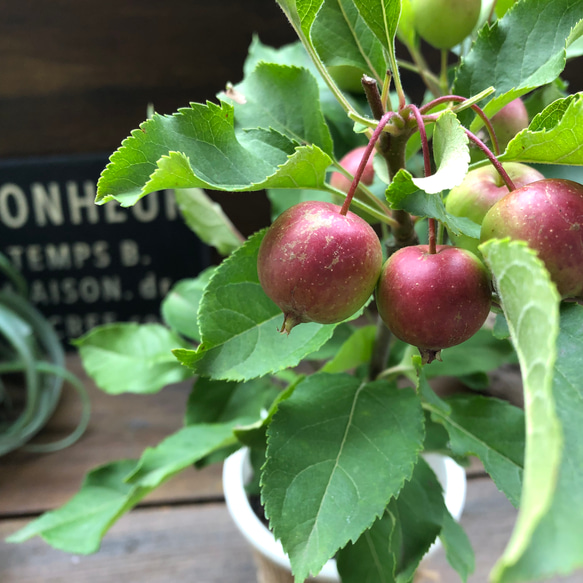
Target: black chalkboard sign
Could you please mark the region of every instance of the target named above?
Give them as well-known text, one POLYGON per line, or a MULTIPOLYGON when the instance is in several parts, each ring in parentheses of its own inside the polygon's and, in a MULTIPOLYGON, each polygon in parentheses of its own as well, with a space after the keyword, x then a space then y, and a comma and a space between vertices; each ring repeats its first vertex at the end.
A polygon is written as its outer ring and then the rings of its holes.
POLYGON ((100 207, 94 204, 97 179, 108 161, 107 155, 88 155, 0 161, 0 249, 23 274, 29 285, 30 299, 49 320, 64 341, 77 337, 99 324, 117 321, 159 321, 161 301, 173 283, 183 278, 195 276, 210 263, 210 251, 186 226, 176 206, 173 191, 163 191, 150 194, 133 207, 125 209, 113 201, 100 207))

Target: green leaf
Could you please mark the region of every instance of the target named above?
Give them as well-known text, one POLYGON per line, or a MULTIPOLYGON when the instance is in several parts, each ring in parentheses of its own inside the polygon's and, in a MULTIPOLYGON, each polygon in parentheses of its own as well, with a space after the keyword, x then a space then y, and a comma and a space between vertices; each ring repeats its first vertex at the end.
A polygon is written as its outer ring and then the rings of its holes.
POLYGON ((242 244, 242 237, 224 212, 220 204, 214 202, 201 188, 177 189, 175 193, 178 206, 189 228, 205 243, 216 248, 220 255, 228 255, 242 244))
POLYGON ((155 447, 147 448, 143 453, 138 463, 126 477, 126 482, 145 488, 154 489, 176 474, 214 451, 236 443, 236 439, 233 434, 233 430, 237 423, 235 419, 225 423, 191 425, 183 428, 165 439, 155 447))
POLYGON ((508 10, 515 4, 516 0, 497 0, 495 7, 495 11, 496 15, 499 19, 503 17, 508 10))
MULTIPOLYGON (((533 89, 551 82, 561 74, 566 62, 565 46, 573 28, 581 18, 581 7, 579 1, 567 0, 522 0, 490 27, 486 26, 482 28, 472 48, 458 69, 452 93, 470 97, 491 86, 495 87, 495 96, 499 96, 513 90, 517 91, 508 97, 508 101, 533 89)), ((500 103, 498 109, 505 104, 500 103)))
POLYGON ((315 200, 325 202, 332 202, 331 193, 322 191, 312 190, 290 189, 268 189, 266 193, 271 205, 271 220, 273 221, 284 211, 298 203, 302 202, 315 200))
POLYGON ((235 434, 240 442, 250 447, 259 447, 264 451, 266 447, 266 431, 273 417, 278 410, 280 403, 288 399, 293 393, 298 384, 302 382, 305 377, 303 375, 297 377, 288 385, 286 389, 280 392, 271 404, 265 416, 259 421, 244 427, 239 427, 235 429, 235 434))
POLYGON ((495 285, 498 292, 520 363, 524 385, 526 430, 526 456, 520 509, 515 527, 505 552, 494 569, 494 580, 503 582, 505 570, 517 562, 527 549, 537 525, 548 510, 553 498, 560 460, 562 443, 560 423, 557 417, 552 390, 552 380, 556 354, 556 341, 559 329, 559 306, 560 298, 544 266, 535 253, 522 242, 505 240, 491 240, 481 245, 480 249, 495 278, 495 285))
POLYGON ((468 340, 460 345, 445 349, 441 352, 442 362, 434 361, 431 366, 426 367, 425 371, 428 379, 440 376, 461 376, 470 375, 481 372, 488 372, 510 362, 516 362, 516 356, 511 343, 507 341, 495 338, 489 330, 482 329, 468 340))
POLYGON ((376 326, 371 325, 361 327, 355 330, 351 337, 342 345, 332 360, 328 361, 322 369, 323 372, 332 373, 336 373, 348 371, 361 365, 370 362, 376 333, 376 326))
POLYGON ((389 54, 394 54, 394 40, 398 25, 400 14, 400 0, 380 0, 372 2, 369 0, 354 0, 354 3, 366 23, 389 54))
POLYGON ((386 74, 387 65, 384 57, 382 45, 368 27, 356 8, 353 0, 326 0, 317 17, 312 28, 312 40, 317 51, 325 65, 329 67, 353 67, 375 79, 382 85, 386 74))
POLYGON ((527 550, 514 565, 508 565, 499 581, 530 581, 546 578, 558 574, 567 574, 577 568, 583 567, 583 476, 583 445, 581 441, 581 420, 583 416, 583 385, 581 381, 581 368, 583 364, 583 307, 576 305, 565 305, 562 310, 560 322, 560 331, 557 343, 557 359, 554 370, 553 389, 557 412, 562 428, 564 440, 563 453, 559 470, 557 485, 551 505, 538 524, 527 550))
POLYGON ((464 530, 453 518, 448 512, 444 512, 442 528, 440 535, 440 539, 445 551, 448 562, 457 572, 464 583, 466 582, 468 577, 475 569, 475 556, 470 542, 464 530))
MULTIPOLYGON (((431 413, 432 420, 441 423, 449 433, 451 450, 458 456, 475 455, 479 458, 499 489, 507 496, 513 505, 518 506, 521 493, 523 473, 524 445, 524 415, 522 410, 506 402, 494 398, 477 395, 456 396, 444 401, 431 394, 431 402, 425 406, 431 413), (499 431, 502 426, 505 431, 499 431)), ((426 399, 430 390, 422 379, 421 388, 426 399)))
MULTIPOLYGON (((320 108, 319 93, 317 81, 309 70, 293 66, 272 63, 260 62, 251 74, 247 75, 244 80, 233 88, 238 98, 232 101, 235 111, 236 126, 242 128, 272 128, 296 142, 315 145, 328 154, 332 155, 332 139, 320 108)), ((230 99, 230 91, 220 97, 230 99)))
POLYGON ((280 539, 290 558, 296 581, 303 581, 309 572, 317 573, 328 559, 349 541, 354 541, 382 514, 390 498, 396 495, 411 475, 423 440, 423 415, 418 398, 413 391, 382 381, 360 384, 357 378, 344 374, 332 375, 322 373, 309 377, 299 384, 292 395, 279 405, 279 409, 268 429, 268 451, 262 481, 265 510, 276 537, 280 539))
POLYGON ((433 134, 433 146, 434 156, 438 169, 432 176, 424 178, 415 178, 405 169, 399 170, 385 193, 392 208, 406 210, 418 216, 428 216, 439 220, 455 233, 462 233, 475 238, 479 237, 479 226, 467 219, 453 216, 446 212, 444 203, 436 194, 460 184, 467 173, 469 164, 468 138, 454 113, 445 110, 437 120, 433 134))
POLYGON ((297 365, 300 360, 323 345, 332 335, 335 325, 305 324, 296 327, 289 336, 280 333, 283 317, 281 310, 267 297, 260 286, 257 274, 257 253, 264 233, 260 232, 252 237, 220 265, 205 290, 199 311, 199 325, 203 341, 197 350, 179 349, 174 351, 176 358, 199 374, 218 380, 246 380, 297 365))
POLYGON ((125 483, 124 478, 136 465, 136 460, 119 460, 94 469, 87 474, 80 490, 73 498, 60 508, 43 514, 9 537, 8 542, 19 543, 38 535, 53 547, 70 553, 81 554, 89 554, 98 551, 103 536, 118 518, 126 512, 148 493, 151 489, 139 488, 125 483))
POLYGON ((412 181, 412 177, 408 171, 401 169, 396 174, 387 192, 387 199, 392 209, 404 210, 416 216, 433 218, 441 221, 450 233, 465 235, 479 240, 481 227, 466 217, 458 217, 447 212, 442 198, 434 194, 428 194, 419 189, 412 181))
POLYGON ((333 358, 341 347, 349 338, 355 330, 355 327, 349 323, 340 323, 334 330, 332 337, 320 348, 315 352, 308 355, 307 358, 311 360, 327 360, 333 358))
POLYGON ((420 458, 415 468, 411 480, 405 484, 394 504, 401 532, 402 546, 398 568, 397 583, 410 583, 421 560, 441 531, 444 515, 447 511, 444 502, 442 488, 433 471, 424 459, 420 458))
POLYGON ((274 130, 256 130, 235 136, 233 106, 224 102, 218 105, 209 102, 205 105, 193 103, 190 108, 183 108, 171 116, 156 115, 141 124, 112 156, 98 183, 96 202, 100 204, 116 199, 123 207, 131 206, 148 193, 168 188, 191 188, 195 187, 225 191, 252 191, 267 188, 321 188, 324 182, 326 169, 331 163, 329 156, 315 146, 299 146, 274 130))
POLYGON ((349 543, 339 551, 336 558, 338 570, 343 583, 393 583, 397 565, 397 559, 401 550, 401 538, 396 515, 387 510, 380 518, 353 543, 349 543))
POLYGON ((262 418, 262 413, 267 411, 280 392, 273 384, 269 378, 256 379, 242 383, 227 381, 213 381, 200 376, 195 383, 188 399, 185 417, 185 425, 212 423, 225 423, 231 421, 245 419, 246 424, 254 422, 262 418))
POLYGON ((245 78, 250 76, 256 68, 259 63, 265 62, 298 67, 303 67, 311 71, 318 82, 320 86, 326 87, 318 75, 317 69, 300 41, 296 41, 276 48, 262 43, 258 36, 254 34, 243 68, 245 78))
POLYGON ((452 188, 461 184, 468 171, 470 159, 467 136, 456 115, 450 111, 444 111, 438 118, 434 127, 432 145, 437 170, 433 175, 423 178, 412 178, 412 182, 420 189, 429 194, 435 194, 452 188))
POLYGON ((578 57, 583 56, 583 36, 580 37, 573 41, 567 48, 567 59, 577 58, 578 57))
POLYGON ((165 440, 155 448, 147 448, 139 462, 135 460, 120 460, 94 469, 88 473, 79 492, 68 502, 58 509, 45 513, 8 538, 8 542, 22 542, 38 534, 51 546, 70 553, 89 554, 97 551, 104 535, 117 519, 127 512, 149 493, 183 469, 200 459, 234 441, 231 423, 221 425, 198 425, 185 428, 165 440), (134 483, 127 483, 128 475, 134 483))
POLYGON ((583 165, 583 149, 581 145, 583 141, 583 126, 581 122, 583 115, 583 93, 577 93, 566 98, 555 101, 534 118, 529 127, 521 132, 512 139, 500 160, 533 163, 583 165))
POLYGON ((387 189, 387 198, 392 204, 417 191, 421 190, 429 194, 436 194, 459 185, 467 173, 470 159, 468 145, 468 139, 455 114, 449 110, 441 114, 436 122, 433 134, 433 146, 434 156, 437 167, 436 172, 432 176, 421 178, 415 178, 407 171, 401 168, 387 189))
POLYGON ((163 326, 155 324, 116 323, 95 328, 84 336, 72 342, 78 348, 85 369, 101 389, 110 394, 118 394, 126 392, 137 393, 155 393, 167 385, 185 380, 193 374, 178 364, 172 354, 172 348, 190 346, 184 340, 163 326))
MULTIPOLYGON (((365 139, 353 132, 353 123, 347 115, 343 107, 335 97, 302 43, 298 41, 276 49, 262 44, 255 36, 249 49, 249 53, 244 65, 245 76, 250 75, 257 65, 262 61, 306 68, 313 74, 317 82, 320 94, 320 105, 333 136, 335 153, 338 158, 351 149, 366 143, 365 139)), ((355 110, 360 108, 348 95, 346 99, 351 102, 355 110)))
POLYGON ((216 268, 213 266, 201 272, 196 278, 180 280, 170 290, 163 300, 161 306, 161 312, 165 323, 178 333, 194 340, 200 341, 200 334, 198 326, 197 317, 199 305, 205 288, 216 268))
POLYGON ((446 509, 440 485, 427 463, 421 458, 410 481, 406 482, 397 499, 391 501, 384 515, 379 519, 353 544, 349 543, 337 553, 338 569, 344 583, 378 583, 409 582, 421 559, 439 534, 446 551, 448 560, 464 581, 474 569, 474 554, 468 539, 463 530, 446 509))
MULTIPOLYGON (((223 461, 241 446, 241 441, 237 433, 252 425, 259 424, 267 415, 267 411, 281 392, 273 384, 270 377, 240 383, 228 381, 213 381, 200 376, 194 384, 188 399, 184 421, 185 425, 204 424, 218 424, 230 422, 237 440, 228 441, 226 447, 216 450, 211 455, 196 460, 196 467, 200 468, 223 461)), ((265 447, 265 432, 263 432, 263 447, 265 447)))
POLYGON ((324 0, 277 0, 280 6, 290 21, 290 22, 302 40, 306 39, 310 39, 310 32, 316 16, 322 5, 324 0))

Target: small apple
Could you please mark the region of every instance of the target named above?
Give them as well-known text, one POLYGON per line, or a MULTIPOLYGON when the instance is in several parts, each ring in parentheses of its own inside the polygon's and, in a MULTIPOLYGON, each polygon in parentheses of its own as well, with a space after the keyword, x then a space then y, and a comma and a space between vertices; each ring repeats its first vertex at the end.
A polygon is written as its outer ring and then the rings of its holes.
POLYGON ((499 201, 488 211, 483 220, 481 232, 481 241, 497 238, 509 237, 513 239, 526 241, 529 247, 536 251, 548 270, 562 297, 583 297, 583 186, 573 181, 562 179, 544 179, 526 185, 513 191, 499 201))
POLYGON ((345 92, 363 94, 362 77, 367 73, 362 69, 349 65, 334 65, 327 67, 329 73, 339 89, 345 92))
POLYGON ((402 248, 391 256, 384 264, 376 289, 376 303, 381 318, 396 337, 419 348, 425 363, 437 359, 441 349, 460 344, 475 334, 481 327, 489 314, 491 301, 491 281, 487 270, 481 261, 471 252, 446 245, 438 246, 436 253, 430 253, 427 244, 402 248))
POLYGON ((260 246, 257 263, 259 280, 264 292, 284 311, 284 323, 281 330, 288 333, 295 325, 306 322, 329 324, 339 322, 349 317, 363 306, 374 290, 382 265, 383 257, 380 241, 371 226, 352 212, 342 215, 340 206, 324 202, 308 201, 291 206, 277 218, 268 230, 260 246))
POLYGON ((450 49, 465 39, 472 31, 476 25, 481 11, 481 0, 411 0, 410 4, 412 12, 414 26, 417 32, 426 42, 439 49, 450 49))
POLYGON ((520 98, 516 98, 503 107, 501 110, 492 117, 491 122, 496 135, 501 153, 505 150, 510 140, 514 138, 519 132, 528 127, 529 123, 529 115, 523 102, 520 98))
MULTIPOLYGON (((484 217, 489 209, 499 200, 510 193, 508 188, 493 165, 489 165, 470 171, 459 186, 453 188, 447 196, 445 203, 447 212, 458 217, 466 217, 481 226, 484 217)), ((525 164, 510 162, 502 165, 517 188, 533 182, 544 179, 543 175, 537 170, 525 164)), ((455 245, 469 250, 479 255, 478 247, 479 241, 465 235, 457 235, 449 232, 450 238, 455 245)))

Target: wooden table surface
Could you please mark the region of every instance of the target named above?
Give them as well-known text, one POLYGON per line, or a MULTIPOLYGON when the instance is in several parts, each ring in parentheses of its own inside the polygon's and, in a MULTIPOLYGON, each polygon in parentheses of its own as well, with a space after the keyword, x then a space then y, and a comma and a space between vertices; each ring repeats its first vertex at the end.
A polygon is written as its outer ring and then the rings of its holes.
MULTIPOLYGON (((77 357, 69 356, 68 367, 84 379, 89 390, 93 408, 90 425, 84 437, 70 448, 51 454, 31 454, 16 452, 0 458, 0 583, 117 583, 148 583, 183 582, 208 583, 255 583, 256 573, 251 551, 229 517, 222 497, 221 467, 215 466, 200 471, 188 470, 178 475, 148 497, 138 507, 118 521, 105 537, 100 552, 89 556, 70 555, 53 549, 39 538, 17 545, 4 543, 4 538, 24 525, 43 511, 64 504, 77 490, 84 475, 90 468, 114 459, 139 456, 145 447, 154 445, 180 426, 189 388, 188 384, 173 385, 152 396, 129 395, 108 396, 97 389, 84 374, 77 357)), ((476 555, 476 571, 468 580, 472 583, 486 583, 491 568, 507 543, 517 512, 476 464, 468 470, 468 490, 466 506, 461 521, 472 542, 476 555)), ((57 438, 69 431, 79 413, 79 403, 72 389, 66 386, 58 410, 42 434, 43 438, 57 438)), ((424 564, 420 583, 454 583, 460 579, 448 566, 442 550, 424 564)), ((553 583, 583 583, 583 572, 566 577, 552 579, 553 583)))

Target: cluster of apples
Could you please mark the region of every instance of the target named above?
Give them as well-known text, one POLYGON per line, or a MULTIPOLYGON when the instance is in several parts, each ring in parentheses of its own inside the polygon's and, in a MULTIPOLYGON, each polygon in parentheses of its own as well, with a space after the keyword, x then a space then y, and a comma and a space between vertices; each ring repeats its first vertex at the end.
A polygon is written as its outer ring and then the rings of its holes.
MULTIPOLYGON (((379 314, 396 337, 418 347, 425 361, 430 362, 439 355, 440 350, 463 342, 477 332, 483 324, 491 308, 492 288, 490 274, 480 258, 477 240, 452 236, 453 245, 438 245, 433 253, 426 244, 403 247, 384 262, 380 240, 373 228, 363 219, 350 211, 343 216, 340 205, 309 200, 293 206, 279 216, 266 233, 258 254, 258 276, 264 291, 284 312, 282 331, 289 332, 295 325, 306 322, 326 324, 341 322, 363 307, 374 291, 379 314)), ((467 217, 481 225, 481 240, 508 237, 525 241, 537 253, 546 266, 562 297, 583 298, 583 186, 575 182, 561 179, 546 179, 536 170, 525 165, 508 163, 504 166, 517 188, 510 193, 494 168, 490 166, 471 171, 461 185, 451 191, 446 200, 446 208, 450 213, 467 217)), ((352 173, 362 151, 357 150, 357 157, 352 153, 340 162, 352 173)), ((337 185, 341 182, 339 176, 331 178, 337 185)), ((347 191, 349 182, 340 186, 347 191)), ((372 181, 369 170, 366 182, 372 181)))

